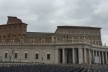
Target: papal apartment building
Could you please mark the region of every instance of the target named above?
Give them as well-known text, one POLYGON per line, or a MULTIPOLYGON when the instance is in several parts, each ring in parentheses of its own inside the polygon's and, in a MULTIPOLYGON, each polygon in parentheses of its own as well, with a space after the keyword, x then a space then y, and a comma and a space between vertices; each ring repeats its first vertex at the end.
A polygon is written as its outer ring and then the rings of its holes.
POLYGON ((101 34, 101 28, 99 27, 79 26, 57 26, 57 28, 55 32, 54 33, 38 32, 27 32, 27 25, 29 25, 25 23, 21 20, 16 17, 8 16, 8 19, 6 24, 1 24, 0 27, 0 62, 33 62, 37 63, 56 64, 108 64, 108 47, 102 45, 101 34))

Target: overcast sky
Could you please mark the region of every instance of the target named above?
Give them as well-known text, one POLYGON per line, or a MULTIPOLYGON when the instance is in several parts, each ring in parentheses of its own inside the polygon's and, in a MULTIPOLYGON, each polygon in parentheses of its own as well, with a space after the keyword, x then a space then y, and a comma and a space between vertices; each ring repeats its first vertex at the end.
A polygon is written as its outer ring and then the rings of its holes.
POLYGON ((3 24, 7 22, 7 16, 16 16, 21 19, 22 19, 22 21, 28 24, 28 31, 32 31, 47 32, 54 32, 56 30, 56 26, 61 25, 69 25, 74 26, 72 25, 85 26, 91 26, 102 27, 102 37, 103 43, 107 43, 108 46, 108 43, 108 10, 108 0, 0 0, 0 24, 3 24))

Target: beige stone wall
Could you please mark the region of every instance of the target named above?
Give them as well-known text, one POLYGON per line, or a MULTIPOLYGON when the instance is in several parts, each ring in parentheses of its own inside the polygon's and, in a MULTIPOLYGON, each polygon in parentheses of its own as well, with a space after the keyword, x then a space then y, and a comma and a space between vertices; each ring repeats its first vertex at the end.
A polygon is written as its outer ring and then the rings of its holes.
POLYGON ((58 64, 60 63, 60 59, 62 56, 62 63, 67 64, 67 62, 69 59, 70 62, 68 63, 74 64, 72 63, 79 64, 93 64, 95 63, 95 59, 93 58, 98 57, 99 57, 99 60, 102 61, 97 64, 108 64, 108 51, 107 47, 103 47, 93 46, 85 44, 79 43, 81 44, 77 43, 75 44, 61 44, 41 45, 26 44, 20 45, 22 44, 8 44, 6 45, 0 44, 0 61, 7 62, 30 62, 45 63, 58 64), (35 58, 35 54, 38 54, 39 56, 39 58, 37 59, 35 58), (50 54, 50 58, 48 61, 47 57, 47 54, 50 54), (15 56, 15 52, 16 53, 18 54, 18 58, 13 57, 15 56), (73 56, 69 58, 68 59, 68 60, 67 61, 67 52, 69 56, 73 56), (26 60, 25 58, 25 54, 26 52, 28 56, 26 60), (9 54, 7 56, 7 58, 5 58, 5 53, 9 54), (60 57, 60 53, 59 49, 60 50, 62 51, 61 55, 62 54, 60 57), (69 49, 70 49, 70 50, 67 50, 69 49), (71 54, 70 51, 71 50, 71 54), (73 59, 70 59, 71 58, 73 59))
POLYGON ((54 59, 55 55, 55 52, 53 47, 47 46, 3 46, 1 47, 0 48, 0 56, 2 59, 2 61, 5 61, 10 62, 8 61, 14 62, 12 61, 17 62, 30 62, 45 63, 54 63, 55 61, 55 57, 54 59), (35 58, 35 54, 38 53, 39 54, 39 58, 37 59, 35 58), (25 56, 24 57, 25 53, 29 54, 28 55, 28 58, 26 59, 24 58, 25 56), (17 53, 18 53, 18 58, 14 58, 14 54, 17 53), (47 54, 50 54, 50 58, 48 61, 47 58, 47 54), (6 59, 5 57, 5 53, 8 53, 8 57, 6 59), (10 58, 11 56, 11 60, 10 58))

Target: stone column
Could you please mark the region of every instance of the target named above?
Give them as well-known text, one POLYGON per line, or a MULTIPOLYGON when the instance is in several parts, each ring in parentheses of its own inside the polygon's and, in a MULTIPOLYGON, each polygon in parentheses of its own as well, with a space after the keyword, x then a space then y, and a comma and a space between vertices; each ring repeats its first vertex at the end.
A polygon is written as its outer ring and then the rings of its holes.
MULTIPOLYGON (((97 51, 95 51, 96 55, 96 58, 98 56, 97 53, 97 51)), ((98 64, 97 61, 96 64, 98 64)))
POLYGON ((105 57, 106 61, 106 64, 108 64, 107 56, 107 52, 105 52, 105 55, 106 59, 105 57))
POLYGON ((94 49, 93 51, 93 58, 92 56, 93 60, 92 58, 93 62, 94 64, 94 56, 95 58, 94 53, 94 49))
POLYGON ((108 63, 108 51, 107 53, 107 65, 108 63))
POLYGON ((72 60, 75 65, 75 51, 73 47, 72 52, 72 56, 73 60, 72 60))
POLYGON ((102 58, 103 64, 105 64, 104 61, 104 52, 102 50, 102 58))
POLYGON ((91 64, 91 50, 89 50, 89 64, 91 64))
POLYGON ((83 62, 83 49, 81 48, 78 49, 78 53, 79 55, 78 56, 79 60, 79 64, 82 64, 83 62))
POLYGON ((87 63, 87 49, 85 47, 84 52, 84 59, 86 65, 87 63))
POLYGON ((101 64, 101 59, 100 50, 99 53, 99 64, 101 64))
POLYGON ((63 64, 65 64, 65 49, 62 49, 62 56, 63 64))

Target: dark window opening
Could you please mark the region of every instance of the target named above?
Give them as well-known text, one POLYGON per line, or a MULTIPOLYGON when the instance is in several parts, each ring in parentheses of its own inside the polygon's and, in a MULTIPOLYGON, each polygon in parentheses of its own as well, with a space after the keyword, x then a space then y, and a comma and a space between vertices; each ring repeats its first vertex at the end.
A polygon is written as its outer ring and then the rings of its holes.
POLYGON ((59 38, 58 39, 59 41, 59 38))
POLYGON ((65 39, 65 36, 64 37, 65 39))
POLYGON ((15 58, 17 58, 17 53, 15 53, 15 58))
POLYGON ((9 53, 5 53, 5 58, 7 58, 8 54, 9 53))
POLYGON ((25 54, 25 58, 26 60, 28 56, 26 52, 25 54))
POLYGON ((6 37, 5 35, 4 38, 6 37))
POLYGON ((38 54, 36 54, 36 59, 38 59, 38 54))
POLYGON ((68 35, 67 33, 67 37, 68 39, 68 35))
POLYGON ((10 35, 7 36, 10 37, 10 35))
POLYGON ((47 54, 47 59, 50 60, 50 54, 47 54))
POLYGON ((23 37, 25 37, 25 34, 23 34, 23 37))
POLYGON ((20 34, 17 36, 22 36, 20 34))
POLYGON ((68 36, 67 37, 68 39, 68 36))
POLYGON ((13 35, 13 37, 16 37, 16 35, 13 35))

